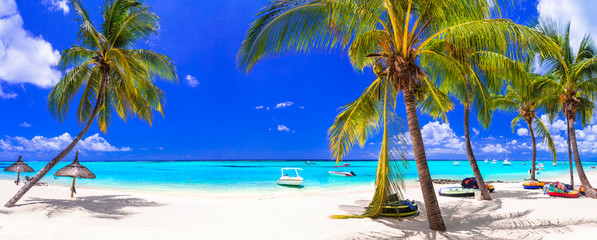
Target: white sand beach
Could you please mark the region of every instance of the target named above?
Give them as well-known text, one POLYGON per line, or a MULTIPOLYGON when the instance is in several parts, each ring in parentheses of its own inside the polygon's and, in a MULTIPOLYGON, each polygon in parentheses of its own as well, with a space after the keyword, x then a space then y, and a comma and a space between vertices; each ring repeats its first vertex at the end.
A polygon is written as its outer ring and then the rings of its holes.
MULTIPOLYGON (((495 183, 496 192, 492 193, 493 201, 478 201, 471 198, 454 198, 438 196, 448 231, 443 233, 431 232, 428 227, 419 186, 412 182, 407 188, 406 197, 417 201, 422 209, 420 216, 397 219, 329 219, 330 215, 338 214, 361 213, 369 200, 374 190, 360 187, 347 190, 317 191, 301 191, 262 195, 253 194, 188 194, 144 192, 104 189, 79 188, 75 198, 70 198, 69 188, 65 186, 47 186, 35 187, 13 208, 0 208, 0 239, 322 239, 505 239, 588 239, 597 233, 597 200, 583 197, 572 199, 550 197, 542 194, 542 190, 523 190, 519 183, 495 183)), ((4 203, 19 189, 11 180, 0 180, 0 200, 4 203)), ((590 179, 597 185, 597 172, 590 172, 590 179)), ((566 182, 567 177, 563 176, 560 180, 566 182)), ((436 189, 448 185, 436 185, 436 189)))

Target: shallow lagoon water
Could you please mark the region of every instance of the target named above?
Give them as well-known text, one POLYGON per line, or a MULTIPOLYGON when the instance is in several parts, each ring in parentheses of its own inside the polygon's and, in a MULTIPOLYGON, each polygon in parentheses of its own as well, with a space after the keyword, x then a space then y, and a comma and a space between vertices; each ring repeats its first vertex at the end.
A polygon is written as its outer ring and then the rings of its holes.
MULTIPOLYGON (((328 160, 315 161, 308 160, 316 164, 307 164, 303 161, 281 161, 261 160, 245 161, 230 161, 125 161, 81 162, 98 176, 95 180, 85 179, 77 180, 77 185, 81 186, 135 190, 164 191, 182 191, 199 192, 204 191, 227 192, 273 192, 287 189, 277 185, 276 181, 281 175, 280 168, 295 167, 304 169, 299 174, 304 178, 303 187, 299 190, 323 190, 333 188, 343 188, 357 186, 373 186, 377 161, 349 161, 350 167, 334 168, 336 162, 328 160), (328 176, 327 171, 349 171, 356 172, 357 177, 340 177, 328 176)), ((521 161, 512 161, 512 166, 503 166, 501 160, 495 164, 479 161, 479 167, 486 180, 519 181, 527 177, 531 162, 527 161, 525 166, 521 161)), ((459 166, 455 166, 452 161, 431 160, 429 164, 432 178, 459 179, 472 176, 472 172, 467 160, 461 160, 459 166)), ((558 166, 552 166, 550 161, 544 161, 545 169, 536 178, 550 178, 569 174, 569 165, 559 162, 558 166)), ((70 163, 70 161, 60 162, 42 181, 52 184, 69 185, 72 178, 53 177, 54 172, 70 163)), ((407 182, 417 180, 416 167, 414 161, 408 161, 408 168, 404 171, 407 182)), ((26 162, 35 170, 40 170, 47 162, 26 162)), ((16 173, 2 172, 0 178, 5 179, 16 179, 16 173)), ((593 171, 592 166, 597 166, 597 162, 586 162, 582 164, 586 171, 593 171)), ((5 168, 13 162, 0 162, 0 168, 5 168)), ((32 173, 23 173, 22 177, 35 175, 32 173)), ((566 182, 569 178, 560 180, 566 182)))

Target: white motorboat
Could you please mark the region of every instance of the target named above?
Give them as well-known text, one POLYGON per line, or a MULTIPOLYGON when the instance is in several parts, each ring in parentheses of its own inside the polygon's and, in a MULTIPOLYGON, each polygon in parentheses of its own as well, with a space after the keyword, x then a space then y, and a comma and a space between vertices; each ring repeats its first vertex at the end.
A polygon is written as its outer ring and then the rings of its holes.
POLYGON ((329 171, 328 174, 332 176, 347 177, 352 177, 357 175, 354 172, 350 171, 351 172, 337 171, 329 171))
POLYGON ((460 164, 460 162, 459 161, 455 161, 452 163, 456 166, 459 166, 460 164))
POLYGON ((494 164, 498 163, 497 162, 497 160, 493 159, 491 163, 494 164))
POLYGON ((487 159, 483 162, 487 164, 488 162, 489 164, 489 160, 487 159))
POLYGON ((506 160, 503 161, 503 165, 506 166, 510 166, 511 164, 511 162, 506 159, 506 160))
POLYGON ((316 162, 314 162, 306 161, 305 164, 310 165, 316 165, 316 162))
POLYGON ((281 185, 294 186, 298 186, 302 184, 303 180, 303 178, 299 175, 298 170, 303 170, 299 168, 281 168, 281 173, 282 175, 277 182, 277 184, 281 185), (291 176, 292 172, 294 172, 295 176, 291 176))
POLYGON ((526 165, 526 162, 522 162, 522 165, 526 165))

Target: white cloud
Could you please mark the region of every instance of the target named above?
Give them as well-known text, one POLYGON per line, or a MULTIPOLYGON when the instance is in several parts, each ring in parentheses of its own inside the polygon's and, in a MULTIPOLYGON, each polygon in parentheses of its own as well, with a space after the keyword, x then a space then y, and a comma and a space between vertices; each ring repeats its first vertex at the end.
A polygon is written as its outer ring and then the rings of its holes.
MULTIPOLYGON (((0 139, 0 149, 7 151, 17 151, 40 152, 60 151, 66 148, 74 139, 69 133, 65 133, 56 137, 50 137, 36 136, 30 139, 18 136, 16 137, 12 137, 6 136, 5 139, 0 139)), ((112 145, 97 133, 81 140, 74 149, 77 150, 83 150, 101 152, 132 151, 131 147, 123 147, 119 148, 112 145)))
POLYGON ((525 136, 529 135, 529 133, 528 129, 524 128, 520 128, 516 130, 516 134, 519 136, 525 136))
POLYGON ((17 97, 18 95, 16 93, 10 92, 4 92, 3 88, 2 87, 1 85, 0 88, 0 99, 13 99, 17 97))
POLYGON ((265 107, 261 105, 259 106, 254 107, 257 109, 262 109, 265 107))
POLYGON ((541 115, 540 119, 545 125, 550 134, 558 134, 563 131, 564 132, 566 132, 567 128, 566 123, 565 121, 560 119, 556 119, 552 122, 549 121, 549 117, 546 115, 541 115))
POLYGON ((284 125, 278 125, 277 128, 278 131, 282 131, 287 132, 291 131, 289 128, 284 125))
POLYGON ((0 80, 10 84, 27 83, 33 84, 45 88, 53 87, 60 80, 61 72, 56 69, 60 57, 60 53, 52 48, 51 44, 47 42, 40 36, 34 36, 23 28, 23 18, 19 15, 15 0, 0 0, 0 80))
POLYGON ((512 141, 507 144, 513 145, 516 145, 518 143, 517 140, 512 140, 512 141))
POLYGON ((193 87, 195 87, 199 85, 199 81, 193 76, 189 75, 188 74, 185 78, 186 81, 188 86, 193 87))
POLYGON ((304 106, 300 106, 299 109, 304 109, 304 106))
POLYGON ((506 149, 500 144, 487 144, 485 147, 481 148, 481 151, 485 153, 505 153, 506 151, 506 149))
POLYGON ((22 127, 31 127, 32 125, 26 122, 24 122, 19 125, 22 127))
POLYGON ((288 107, 292 106, 294 103, 295 102, 287 101, 286 102, 278 103, 275 107, 276 109, 288 107))
POLYGON ((68 14, 70 9, 68 4, 67 0, 44 0, 43 3, 45 5, 51 10, 53 10, 62 11, 64 15, 68 14))
POLYGON ((475 135, 476 136, 480 134, 480 131, 478 129, 474 128, 472 128, 472 130, 475 135))
POLYGON ((563 23, 571 22, 571 32, 570 36, 572 49, 576 51, 585 33, 597 33, 597 20, 594 16, 594 9, 597 9, 597 1, 593 0, 568 0, 564 1, 560 0, 538 0, 537 9, 540 17, 547 17, 554 18, 563 23))
POLYGON ((437 152, 438 153, 459 153, 464 154, 464 142, 457 136, 448 123, 441 123, 437 121, 426 123, 421 130, 423 141, 426 147, 428 152, 433 153, 437 152))

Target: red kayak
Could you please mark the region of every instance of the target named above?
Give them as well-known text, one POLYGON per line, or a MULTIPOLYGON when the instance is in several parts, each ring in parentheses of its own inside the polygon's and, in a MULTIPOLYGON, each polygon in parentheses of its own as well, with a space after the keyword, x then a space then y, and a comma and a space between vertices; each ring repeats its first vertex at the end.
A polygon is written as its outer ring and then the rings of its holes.
POLYGON ((346 167, 351 165, 348 163, 346 163, 343 165, 334 166, 335 168, 340 167, 346 167))

